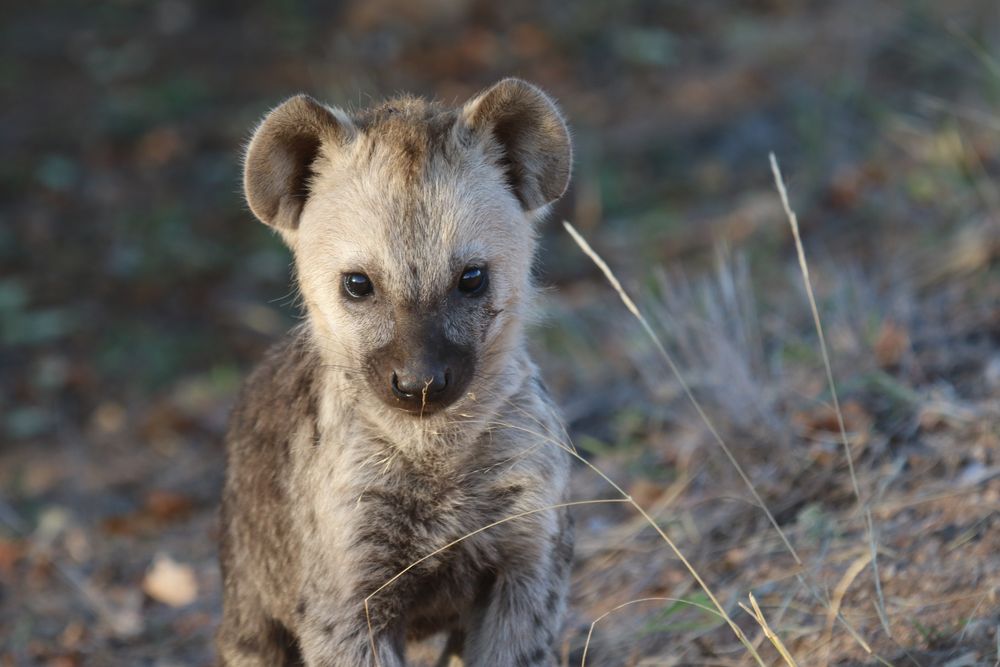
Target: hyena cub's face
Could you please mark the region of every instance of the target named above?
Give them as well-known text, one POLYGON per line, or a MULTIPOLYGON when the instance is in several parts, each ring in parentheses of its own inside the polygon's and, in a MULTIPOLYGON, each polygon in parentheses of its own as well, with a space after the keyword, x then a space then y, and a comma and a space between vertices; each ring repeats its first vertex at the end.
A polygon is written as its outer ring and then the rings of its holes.
POLYGON ((446 109, 419 99, 401 98, 354 116, 324 106, 305 96, 294 97, 270 113, 257 130, 248 150, 244 174, 247 199, 257 217, 279 230, 294 252, 300 286, 319 343, 329 363, 343 367, 348 376, 390 406, 421 417, 455 404, 470 393, 486 392, 516 342, 531 292, 530 270, 534 247, 532 215, 563 194, 569 179, 571 152, 567 130, 554 104, 536 87, 508 78, 457 109, 446 109))

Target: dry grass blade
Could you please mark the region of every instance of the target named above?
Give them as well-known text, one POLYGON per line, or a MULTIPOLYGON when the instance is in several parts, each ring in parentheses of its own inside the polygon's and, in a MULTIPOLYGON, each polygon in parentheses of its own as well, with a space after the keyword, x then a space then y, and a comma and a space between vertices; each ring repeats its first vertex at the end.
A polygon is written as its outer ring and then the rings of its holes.
POLYGON ((866 506, 865 514, 866 527, 873 571, 873 575, 876 592, 876 611, 879 617, 881 625, 891 639, 892 634, 887 613, 879 572, 877 559, 878 555, 878 547, 875 535, 874 525, 871 511, 866 506))
POLYGON ((779 637, 773 631, 770 627, 757 602, 753 594, 750 592, 749 597, 752 606, 752 610, 741 602, 740 606, 754 617, 766 636, 781 656, 785 663, 791 667, 797 667, 797 664, 779 637))
POLYGON ((869 551, 855 560, 848 568, 834 589, 824 631, 824 640, 820 643, 827 646, 825 663, 829 664, 832 633, 836 617, 840 610, 843 599, 852 583, 868 564, 872 557, 869 551))
POLYGON ((691 606, 723 618, 715 609, 687 600, 681 598, 667 597, 646 597, 628 601, 618 605, 599 616, 590 625, 583 650, 580 667, 586 667, 586 660, 595 627, 599 622, 615 612, 624 608, 637 604, 656 601, 659 602, 672 602, 691 606))
POLYGON ((819 342, 828 384, 837 418, 838 427, 849 470, 854 493, 860 508, 864 508, 864 513, 869 545, 871 550, 871 560, 877 596, 876 608, 883 628, 891 639, 892 633, 886 612, 877 562, 877 546, 875 540, 873 523, 870 510, 864 507, 845 424, 834 379, 826 340, 814 293, 799 229, 797 217, 790 205, 788 195, 776 157, 773 152, 768 155, 776 186, 793 234, 799 263, 807 296, 819 342))
POLYGON ((782 204, 792 230, 799 264, 805 286, 807 297, 819 340, 821 354, 834 407, 847 462, 854 493, 859 504, 863 504, 844 419, 835 385, 824 331, 817 306, 799 229, 797 217, 790 205, 786 188, 774 153, 769 154, 771 167, 782 204))

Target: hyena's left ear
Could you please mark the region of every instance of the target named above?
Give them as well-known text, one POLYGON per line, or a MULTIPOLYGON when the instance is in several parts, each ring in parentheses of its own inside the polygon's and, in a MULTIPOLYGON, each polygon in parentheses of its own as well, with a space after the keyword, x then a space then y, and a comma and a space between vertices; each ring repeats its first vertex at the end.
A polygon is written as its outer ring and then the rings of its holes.
POLYGON ((253 213, 263 222, 283 232, 288 232, 297 228, 302 209, 308 197, 315 163, 321 156, 323 150, 331 150, 347 141, 354 128, 346 114, 325 106, 306 95, 298 95, 289 99, 269 113, 257 128, 247 148, 244 166, 244 190, 247 201, 253 213))
POLYGON ((522 80, 508 77, 467 102, 461 111, 466 125, 475 133, 493 138, 501 152, 497 159, 506 171, 510 187, 526 212, 538 209, 558 199, 565 191, 569 183, 572 159, 571 143, 566 125, 554 102, 540 89, 522 80))

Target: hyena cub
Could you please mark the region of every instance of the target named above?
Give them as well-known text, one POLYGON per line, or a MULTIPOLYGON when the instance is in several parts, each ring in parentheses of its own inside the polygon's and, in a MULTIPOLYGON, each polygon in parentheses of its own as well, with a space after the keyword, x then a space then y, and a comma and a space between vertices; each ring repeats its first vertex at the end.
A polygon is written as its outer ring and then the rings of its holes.
POLYGON ((217 642, 222 665, 235 666, 401 667, 407 640, 447 632, 449 649, 469 667, 555 667, 572 551, 571 525, 564 506, 569 466, 560 420, 525 349, 523 330, 535 293, 531 277, 537 217, 567 188, 571 164, 570 140, 560 112, 542 91, 522 81, 507 78, 456 109, 405 96, 352 116, 299 95, 271 112, 257 129, 245 158, 245 193, 253 214, 278 231, 292 250, 307 319, 271 352, 246 383, 228 434, 228 467, 224 495, 221 555, 225 608, 217 642), (500 523, 444 549, 456 540, 496 522, 500 523))

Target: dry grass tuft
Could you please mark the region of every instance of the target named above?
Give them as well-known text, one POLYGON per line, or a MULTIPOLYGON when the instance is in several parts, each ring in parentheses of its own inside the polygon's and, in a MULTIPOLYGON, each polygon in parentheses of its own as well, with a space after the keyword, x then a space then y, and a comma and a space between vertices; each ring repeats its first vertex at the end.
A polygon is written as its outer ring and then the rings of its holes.
MULTIPOLYGON (((687 400, 750 494, 751 507, 733 502, 732 493, 704 475, 713 469, 699 445, 705 440, 680 420, 658 426, 673 433, 665 461, 678 467, 674 481, 662 489, 638 479, 632 487, 652 497, 651 515, 674 526, 680 539, 694 546, 693 559, 719 598, 729 602, 750 594, 752 607, 744 606, 762 633, 752 642, 765 661, 786 664, 861 664, 865 657, 880 664, 936 664, 946 655, 961 661, 984 655, 993 626, 976 622, 986 598, 996 600, 1000 578, 995 558, 979 564, 972 552, 953 562, 934 553, 941 543, 932 526, 951 525, 931 517, 959 509, 928 488, 963 481, 961 494, 995 499, 979 510, 973 529, 948 552, 981 540, 972 551, 983 554, 997 542, 981 531, 995 517, 1000 490, 984 465, 964 459, 928 476, 930 466, 952 455, 944 446, 922 460, 912 479, 904 474, 915 461, 912 446, 899 447, 900 437, 945 425, 933 415, 967 410, 964 425, 977 432, 983 461, 995 462, 1000 436, 984 415, 998 413, 997 405, 987 400, 970 404, 950 396, 947 407, 935 407, 940 394, 915 391, 893 377, 912 370, 914 340, 922 338, 920 304, 911 292, 906 303, 911 316, 889 319, 877 297, 861 299, 884 323, 871 342, 843 311, 834 311, 834 345, 844 346, 851 389, 846 404, 837 389, 831 352, 800 233, 774 156, 771 167, 795 241, 804 290, 827 387, 825 393, 797 363, 781 379, 790 386, 742 401, 737 387, 720 387, 717 380, 690 384, 671 350, 680 354, 694 374, 742 349, 751 355, 734 379, 746 386, 754 376, 770 379, 755 355, 766 356, 753 304, 733 308, 736 280, 721 270, 713 281, 687 291, 703 295, 703 300, 676 298, 665 278, 660 280, 661 302, 669 307, 657 321, 671 328, 666 344, 605 262, 567 222, 567 231, 600 269, 652 344, 652 352, 670 368, 678 394, 687 400), (776 440, 780 459, 766 461, 767 453, 739 440, 744 414, 728 418, 727 409, 752 404, 772 430, 784 426, 786 437, 776 440), (943 619, 940 611, 965 619, 959 634, 915 619, 943 619), (760 507, 776 537, 760 532, 751 508, 760 507), (973 572, 991 572, 982 582, 983 592, 963 581, 973 572), (970 626, 978 629, 974 652, 960 649, 970 626), (872 578, 866 586, 858 576, 871 566, 872 578), (750 454, 747 469, 739 464, 736 453, 750 454), (743 320, 728 327, 720 313, 743 320), (704 308, 714 294, 722 308, 704 308), (759 476, 765 485, 758 490, 750 480, 759 476), (838 443, 841 457, 829 448, 838 443), (925 577, 938 581, 938 590, 925 577)), ((678 605, 697 610, 694 591, 654 549, 638 524, 621 520, 612 540, 582 541, 577 613, 591 616, 582 655, 597 654, 600 664, 695 664, 694 654, 713 663, 741 660, 711 622, 693 621, 677 612, 678 605), (654 600, 672 604, 657 615, 640 611, 654 600), (603 643, 594 636, 598 622, 605 626, 603 643)), ((673 394, 640 353, 633 354, 642 375, 670 402, 673 394)), ((851 271, 826 273, 824 283, 831 294, 845 293, 851 271)), ((648 453, 625 451, 602 453, 602 464, 621 467, 623 460, 648 458, 648 453)), ((662 434, 645 434, 646 442, 655 448, 662 434)))

